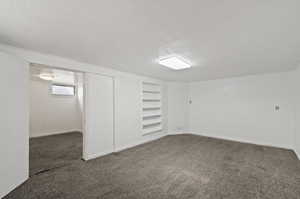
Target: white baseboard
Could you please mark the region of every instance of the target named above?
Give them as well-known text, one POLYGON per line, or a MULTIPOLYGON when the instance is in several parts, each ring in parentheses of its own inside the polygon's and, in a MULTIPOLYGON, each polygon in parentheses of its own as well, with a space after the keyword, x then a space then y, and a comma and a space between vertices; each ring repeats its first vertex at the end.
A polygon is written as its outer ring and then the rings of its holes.
POLYGON ((180 131, 181 132, 169 132, 168 135, 175 135, 188 134, 185 132, 180 131))
POLYGON ((296 149, 292 150, 294 151, 298 159, 299 161, 300 159, 300 153, 298 153, 296 149))
POLYGON ((56 132, 50 132, 33 135, 30 135, 30 139, 31 138, 43 137, 53 135, 64 134, 74 132, 82 132, 82 130, 74 129, 69 130, 56 132))
POLYGON ((245 139, 234 138, 225 136, 222 136, 210 134, 200 133, 191 132, 187 132, 183 134, 189 134, 202 136, 207 137, 221 139, 226 140, 239 142, 244 143, 259 145, 266 146, 275 147, 280 148, 287 149, 291 150, 292 148, 291 146, 279 145, 274 144, 265 142, 261 142, 257 141, 256 142, 247 140, 245 139))
POLYGON ((6 190, 1 190, 0 193, 0 197, 1 199, 5 197, 7 195, 12 191, 19 187, 20 186, 24 183, 29 179, 29 170, 28 168, 26 176, 21 179, 20 178, 20 183, 14 184, 12 185, 7 188, 4 189, 6 190))
MULTIPOLYGON (((145 140, 141 141, 131 144, 126 145, 119 147, 116 148, 114 152, 120 152, 121 151, 135 147, 139 145, 143 144, 159 139, 168 135, 178 135, 183 134, 181 135, 188 134, 203 136, 213 138, 222 139, 231 141, 235 141, 239 142, 252 144, 265 146, 278 147, 288 149, 290 150, 290 148, 286 147, 279 146, 275 146, 270 144, 262 143, 256 143, 238 139, 227 138, 219 136, 215 136, 201 135, 197 133, 187 132, 189 133, 181 133, 179 132, 175 134, 173 133, 169 133, 166 135, 164 134, 157 137, 153 139, 145 140)), ((96 154, 90 155, 86 157, 83 157, 83 159, 87 161, 93 159, 113 153, 113 152, 109 151, 105 152, 103 152, 96 154)), ((300 161, 300 154, 295 150, 293 150, 298 158, 300 161)))
MULTIPOLYGON (((124 145, 125 146, 116 147, 115 151, 113 152, 118 152, 131 148, 135 147, 139 145, 147 143, 161 138, 166 136, 166 134, 159 134, 161 135, 153 136, 150 138, 143 140, 141 140, 132 144, 124 145)), ((107 152, 103 152, 91 155, 83 155, 83 160, 87 161, 90 160, 97 158, 113 153, 112 151, 105 151, 107 152)))
POLYGON ((134 147, 145 143, 146 142, 137 142, 133 144, 123 145, 125 146, 116 147, 115 152, 119 152, 124 150, 129 149, 134 147))
POLYGON ((125 146, 116 147, 115 152, 119 152, 127 149, 132 148, 136 146, 150 142, 161 138, 167 136, 167 134, 163 134, 156 136, 156 137, 145 140, 139 141, 132 144, 124 145, 125 146))
POLYGON ((105 151, 107 152, 96 153, 98 154, 87 155, 83 155, 83 160, 87 161, 90 160, 104 156, 110 154, 114 152, 111 151, 105 151))

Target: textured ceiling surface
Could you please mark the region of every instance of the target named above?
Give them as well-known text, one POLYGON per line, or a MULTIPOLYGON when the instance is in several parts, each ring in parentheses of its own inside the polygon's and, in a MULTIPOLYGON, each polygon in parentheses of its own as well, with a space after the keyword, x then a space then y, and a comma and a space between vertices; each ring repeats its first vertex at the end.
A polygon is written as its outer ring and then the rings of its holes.
POLYGON ((12 0, 1 0, 0 5, 0 43, 11 45, 40 52, 73 59, 79 61, 120 70, 167 80, 188 81, 203 80, 290 70, 300 65, 300 28, 299 24, 300 14, 300 0, 166 0, 160 1, 138 0, 92 0, 88 1, 80 0, 28 0, 24 1, 12 0), (157 59, 171 54, 177 54, 189 60, 194 65, 191 69, 179 71, 173 71, 158 64, 157 59))

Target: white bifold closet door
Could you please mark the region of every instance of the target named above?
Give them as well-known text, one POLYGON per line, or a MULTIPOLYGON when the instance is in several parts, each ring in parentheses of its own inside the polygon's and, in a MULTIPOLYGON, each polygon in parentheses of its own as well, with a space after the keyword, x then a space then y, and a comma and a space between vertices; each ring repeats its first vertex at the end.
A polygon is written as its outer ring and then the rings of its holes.
POLYGON ((83 158, 86 160, 92 159, 106 154, 114 152, 114 85, 113 78, 105 76, 94 74, 87 73, 85 76, 85 128, 83 146, 83 158))

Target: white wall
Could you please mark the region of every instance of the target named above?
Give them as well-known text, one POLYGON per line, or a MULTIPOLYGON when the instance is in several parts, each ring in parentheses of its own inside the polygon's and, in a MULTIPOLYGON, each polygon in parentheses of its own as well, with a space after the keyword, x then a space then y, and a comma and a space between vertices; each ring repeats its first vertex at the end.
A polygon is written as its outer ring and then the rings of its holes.
POLYGON ((291 95, 289 73, 266 75, 261 75, 204 82, 199 82, 191 83, 187 90, 178 83, 169 87, 164 89, 168 94, 164 96, 164 122, 167 122, 162 133, 149 136, 141 136, 141 130, 139 109, 141 112, 139 92, 135 90, 141 85, 139 81, 146 77, 118 71, 112 69, 80 62, 56 56, 48 55, 4 45, 0 45, 0 50, 14 54, 25 59, 30 62, 60 67, 67 69, 101 74, 111 76, 115 78, 115 129, 117 149, 121 149, 160 137, 166 134, 166 129, 170 132, 178 129, 176 121, 196 133, 210 136, 214 136, 250 142, 280 146, 290 148, 293 142, 294 137, 292 132, 295 115, 292 110, 291 95), (189 95, 194 96, 192 105, 186 110, 183 107, 185 106, 184 97, 177 100, 178 92, 186 93, 191 90, 189 95), (184 115, 187 110, 190 112, 188 121, 189 127, 186 123, 184 115), (282 107, 278 113, 274 111, 274 104, 278 104, 282 107), (175 107, 180 109, 179 114, 173 113, 175 107), (126 94, 131 92, 131 96, 126 94), (174 89, 170 88, 175 85, 174 89))
MULTIPOLYGON (((142 96, 141 90, 142 80, 149 79, 144 77, 129 77, 124 76, 122 77, 115 78, 115 139, 116 151, 121 150, 125 148, 134 146, 151 140, 156 139, 166 134, 166 126, 164 126, 164 131, 144 136, 142 134, 142 96)), ((166 117, 167 112, 165 106, 168 106, 165 102, 166 94, 165 96, 163 92, 163 106, 163 117, 166 117)), ((161 83, 163 86, 163 91, 165 87, 163 83, 157 80, 151 79, 151 81, 161 83)))
POLYGON ((190 83, 190 96, 192 103, 189 108, 190 122, 189 126, 191 132, 203 135, 228 139, 239 140, 245 142, 289 148, 293 148, 294 130, 294 111, 293 100, 292 77, 292 72, 242 77, 238 78, 224 79, 190 83), (280 110, 276 111, 275 108, 276 104, 280 106, 280 110))
POLYGON ((79 62, 74 60, 56 56, 44 54, 28 50, 22 49, 0 44, 0 50, 13 54, 26 60, 31 63, 35 63, 42 64, 64 69, 92 73, 114 77, 115 81, 115 126, 116 144, 117 142, 116 149, 119 150, 156 139, 166 135, 168 127, 166 124, 167 120, 167 99, 168 97, 166 93, 167 89, 164 82, 159 80, 147 77, 119 71, 110 68, 79 62), (163 90, 163 108, 163 130, 161 133, 157 133, 150 135, 143 136, 141 130, 141 113, 142 109, 141 105, 141 86, 143 80, 158 82, 164 85, 163 90), (127 100, 129 103, 124 106, 123 100, 127 100), (135 120, 128 125, 129 118, 135 120), (132 92, 136 95, 126 95, 132 92), (137 88, 140 88, 138 91, 132 91, 137 88), (126 118, 126 121, 122 120, 121 118, 126 118), (141 111, 137 114, 138 109, 141 111), (131 112, 127 112, 128 109, 131 112))
POLYGON ((295 101, 295 129, 294 146, 295 144, 294 149, 299 159, 300 159, 300 68, 298 68, 295 72, 294 81, 295 79, 294 83, 295 101))
POLYGON ((170 82, 166 85, 168 85, 168 131, 169 134, 174 134, 183 133, 188 131, 188 119, 189 121, 188 108, 189 88, 187 83, 175 82, 170 82))
POLYGON ((76 73, 77 85, 77 94, 78 106, 80 113, 81 117, 83 115, 84 107, 83 108, 84 100, 84 77, 82 73, 76 73))
POLYGON ((87 160, 91 159, 114 152, 114 88, 114 81, 112 77, 105 76, 86 73, 85 76, 85 114, 86 122, 84 127, 85 131, 83 138, 83 159, 87 160))
MULTIPOLYGON (((24 59, 29 63, 35 63, 53 66, 59 68, 110 76, 115 79, 114 102, 114 116, 115 128, 116 150, 120 150, 153 140, 165 136, 168 128, 166 124, 168 111, 167 101, 168 97, 165 82, 159 80, 133 74, 122 72, 107 68, 80 62, 55 56, 38 53, 22 49, 16 48, 10 46, 0 45, 0 50, 24 59), (163 85, 162 101, 163 117, 163 131, 149 135, 143 136, 141 131, 142 127, 141 123, 142 119, 141 115, 142 109, 141 103, 142 95, 141 89, 142 81, 152 81, 163 85)), ((1 72, 5 78, 0 80, 4 81, 2 85, 7 85, 8 82, 18 86, 19 96, 12 95, 13 97, 7 95, 8 93, 3 92, 8 98, 6 99, 12 101, 7 103, 14 103, 13 99, 18 99, 19 106, 9 111, 16 120, 20 117, 20 121, 16 121, 17 125, 1 126, 1 131, 11 130, 15 133, 25 133, 22 136, 29 138, 28 132, 29 126, 25 127, 29 122, 23 125, 23 116, 29 113, 25 110, 27 110, 29 102, 22 96, 29 93, 29 89, 25 89, 26 83, 23 83, 24 77, 27 81, 29 79, 28 74, 24 75, 22 70, 28 70, 27 66, 22 66, 19 70, 21 71, 13 71, 13 68, 6 67, 7 64, 0 69, 10 71, 10 73, 1 72)), ((18 163, 14 162, 13 167, 2 169, 3 165, 1 165, 1 177, 9 173, 9 169, 20 168, 17 172, 10 175, 12 177, 17 176, 24 171, 23 162, 28 164, 28 144, 26 149, 17 142, 12 142, 8 144, 13 148, 20 147, 15 151, 20 153, 18 155, 18 163)), ((41 109, 43 103, 40 101, 36 101, 35 105, 38 105, 41 109)), ((5 192, 12 190, 14 186, 6 187, 5 192)), ((1 179, 0 183, 7 183, 7 181, 1 179)), ((7 116, 8 111, 4 111, 6 115, 0 115, 3 117, 7 116)), ((5 86, 3 90, 8 90, 5 86)), ((23 138, 18 135, 18 139, 23 138)), ((0 147, 5 146, 1 143, 0 147)), ((5 150, 0 150, 1 152, 5 152, 5 150)), ((28 166, 25 170, 28 172, 28 166)), ((19 177, 21 177, 25 179, 24 175, 19 177)), ((4 193, 1 189, 1 194, 4 193)), ((41 85, 36 87, 42 87, 41 85)), ((59 108, 57 109, 64 110, 59 108)))
POLYGON ((29 149, 28 145, 29 137, 28 139, 29 134, 28 130, 29 128, 28 103, 29 105, 28 94, 29 89, 28 87, 29 71, 28 64, 24 61, 14 56, 8 55, 0 52, 0 88, 1 92, 0 97, 1 101, 0 106, 0 130, 1 134, 0 145, 0 154, 1 158, 0 169, 0 198, 1 198, 28 178, 29 154, 28 156, 29 149))
MULTIPOLYGON (((163 117, 167 117, 167 97, 166 88, 165 84, 161 81, 154 79, 134 75, 130 76, 125 75, 123 76, 115 76, 114 79, 114 139, 115 137, 114 143, 115 151, 118 151, 135 146, 149 141, 154 140, 166 135, 167 129, 166 125, 167 119, 164 118, 163 131, 151 134, 146 135, 142 135, 142 81, 150 81, 162 84, 163 90, 162 97, 163 106, 162 104, 163 113, 163 117)), ((107 151, 102 151, 98 154, 103 154, 107 153, 107 151)), ((95 154, 92 158, 97 157, 95 154)), ((90 157, 85 158, 90 160, 90 157)))
POLYGON ((33 137, 49 135, 74 131, 81 131, 82 127, 81 114, 79 106, 78 99, 76 96, 59 96, 51 95, 50 90, 51 83, 49 81, 35 80, 31 80, 30 83, 30 137, 33 137))

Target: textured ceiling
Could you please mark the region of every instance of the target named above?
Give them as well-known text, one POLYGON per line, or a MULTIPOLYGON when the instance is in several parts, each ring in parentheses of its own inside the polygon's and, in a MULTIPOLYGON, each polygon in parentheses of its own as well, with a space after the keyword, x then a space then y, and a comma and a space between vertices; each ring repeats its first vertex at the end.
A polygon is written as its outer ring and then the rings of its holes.
POLYGON ((164 0, 160 1, 136 0, 30 0, 23 1, 14 0, 0 0, 0 42, 11 45, 44 53, 56 55, 88 63, 168 80, 188 81, 212 79, 289 70, 294 68, 300 64, 300 0, 164 0), (193 68, 181 71, 174 71, 157 64, 157 59, 170 54, 178 54, 193 62, 193 68))

